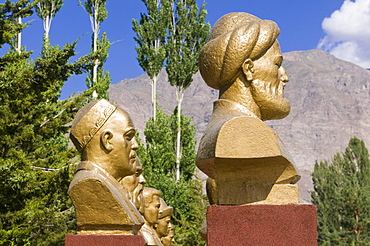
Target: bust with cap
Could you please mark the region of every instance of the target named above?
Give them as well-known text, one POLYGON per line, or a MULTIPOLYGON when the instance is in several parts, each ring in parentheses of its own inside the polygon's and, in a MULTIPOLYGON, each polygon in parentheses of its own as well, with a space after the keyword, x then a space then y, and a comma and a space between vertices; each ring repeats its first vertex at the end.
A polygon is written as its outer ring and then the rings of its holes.
POLYGON ((134 174, 137 168, 136 159, 136 151, 138 145, 135 139, 135 128, 129 115, 123 110, 104 99, 100 99, 87 104, 78 111, 72 125, 70 136, 71 140, 81 154, 81 162, 79 163, 77 171, 70 185, 68 192, 76 211, 77 223, 77 232, 80 234, 137 234, 141 227, 144 221, 137 209, 128 199, 125 195, 125 191, 119 181, 126 176, 134 174))

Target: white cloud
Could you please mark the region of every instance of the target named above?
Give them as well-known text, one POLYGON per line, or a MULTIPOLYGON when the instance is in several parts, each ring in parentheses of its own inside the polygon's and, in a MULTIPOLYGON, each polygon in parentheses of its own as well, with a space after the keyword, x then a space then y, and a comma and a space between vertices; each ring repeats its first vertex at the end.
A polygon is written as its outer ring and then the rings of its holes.
POLYGON ((322 23, 322 27, 326 35, 318 44, 318 48, 323 49, 339 58, 356 64, 366 68, 370 68, 370 0, 357 0, 353 1, 349 0, 345 0, 340 9, 333 12, 330 17, 324 19, 322 23))

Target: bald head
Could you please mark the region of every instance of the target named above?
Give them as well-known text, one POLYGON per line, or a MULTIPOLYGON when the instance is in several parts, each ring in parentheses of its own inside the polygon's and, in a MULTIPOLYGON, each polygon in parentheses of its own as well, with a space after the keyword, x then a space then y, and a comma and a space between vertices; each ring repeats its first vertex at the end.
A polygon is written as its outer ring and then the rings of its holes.
POLYGON ((143 192, 143 196, 145 205, 144 214, 143 213, 146 223, 150 226, 154 226, 154 224, 158 223, 159 212, 160 204, 160 200, 161 192, 153 188, 148 187, 144 187, 143 192))

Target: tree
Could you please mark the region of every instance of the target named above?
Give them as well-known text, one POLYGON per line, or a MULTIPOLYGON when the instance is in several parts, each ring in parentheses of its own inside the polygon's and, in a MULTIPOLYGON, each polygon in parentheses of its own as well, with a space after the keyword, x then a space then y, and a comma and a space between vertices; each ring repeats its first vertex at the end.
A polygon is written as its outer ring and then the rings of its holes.
MULTIPOLYGON (((63 244, 65 234, 75 232, 75 217, 73 207, 67 195, 67 191, 71 178, 76 151, 68 147, 68 139, 66 135, 69 129, 69 125, 74 115, 83 102, 85 95, 75 96, 63 101, 59 100, 60 93, 65 81, 73 74, 81 73, 85 65, 80 60, 78 65, 69 63, 70 58, 75 55, 76 42, 60 48, 56 46, 49 46, 43 50, 42 54, 33 61, 30 57, 31 52, 25 51, 21 53, 11 50, 0 58, 0 127, 0 245, 59 245, 63 244)), ((2 34, 2 44, 10 44, 13 36, 17 34, 19 23, 11 21, 17 18, 12 15, 11 4, 0 5, 0 25, 5 24, 7 28, 2 34)))
POLYGON ((108 91, 111 80, 109 72, 104 71, 104 64, 108 57, 108 51, 111 45, 107 37, 105 31, 99 39, 100 27, 101 23, 106 19, 108 15, 107 11, 105 7, 106 3, 106 0, 85 0, 83 3, 79 0, 80 5, 83 6, 86 11, 90 17, 91 27, 93 32, 92 39, 92 45, 91 50, 93 61, 93 67, 89 72, 86 80, 86 84, 88 88, 93 88, 92 99, 98 99, 102 98, 109 99, 108 91))
POLYGON ((6 2, 0 5, 0 49, 4 43, 9 44, 12 50, 16 50, 19 53, 21 53, 21 39, 22 29, 26 27, 27 23, 23 24, 21 19, 29 16, 33 13, 32 9, 37 2, 30 3, 28 0, 19 0, 16 2, 11 2, 10 0, 6 0, 6 2))
POLYGON ((52 21, 56 14, 61 8, 64 5, 63 0, 42 0, 37 4, 36 11, 37 15, 43 20, 44 34, 44 45, 48 46, 50 43, 49 35, 52 21))
POLYGON ((331 163, 324 161, 315 164, 314 171, 312 175, 314 186, 314 192, 311 193, 312 201, 318 208, 319 243, 323 245, 370 245, 370 163, 368 151, 365 146, 364 142, 354 137, 350 141, 344 153, 337 153, 332 159, 331 163))
POLYGON ((148 14, 141 13, 140 24, 135 18, 132 22, 134 31, 138 37, 133 37, 137 43, 136 50, 138 55, 137 59, 140 65, 150 78, 151 79, 152 93, 152 116, 155 121, 156 119, 157 98, 156 89, 157 77, 163 67, 166 56, 165 46, 166 40, 166 35, 170 18, 170 13, 171 9, 169 0, 142 0, 147 8, 148 14))
POLYGON ((192 81, 192 77, 198 70, 197 62, 200 50, 207 41, 210 31, 210 25, 205 22, 207 12, 205 9, 205 2, 198 11, 196 0, 172 0, 172 14, 168 38, 167 51, 166 70, 168 75, 168 79, 171 85, 176 87, 177 113, 177 127, 176 164, 176 179, 179 180, 180 175, 181 147, 180 149, 181 137, 181 116, 182 102, 185 89, 189 87, 192 81))
POLYGON ((172 115, 167 115, 157 108, 157 118, 155 122, 153 118, 148 121, 144 132, 145 138, 145 145, 140 144, 138 154, 144 168, 144 176, 147 181, 147 185, 162 191, 163 197, 167 204, 174 207, 174 211, 172 217, 172 222, 175 227, 175 245, 204 245, 204 240, 201 238, 199 233, 205 217, 205 208, 206 206, 202 192, 202 185, 195 175, 195 156, 196 158, 195 146, 196 142, 194 138, 195 131, 195 127, 190 124, 191 119, 181 115, 182 119, 182 134, 183 136, 181 144, 183 152, 183 162, 181 175, 179 180, 175 182, 176 157, 175 153, 177 125, 177 111, 172 115))

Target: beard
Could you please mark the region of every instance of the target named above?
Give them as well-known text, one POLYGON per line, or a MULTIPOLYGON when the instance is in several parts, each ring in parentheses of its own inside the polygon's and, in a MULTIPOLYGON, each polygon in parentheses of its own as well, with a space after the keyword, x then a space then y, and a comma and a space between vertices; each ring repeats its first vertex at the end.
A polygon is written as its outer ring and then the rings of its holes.
POLYGON ((272 86, 271 83, 266 82, 262 81, 252 81, 251 86, 251 90, 255 103, 259 106, 261 114, 261 120, 265 121, 266 120, 284 119, 288 115, 290 111, 290 104, 288 100, 284 96, 284 89, 285 83, 281 82, 276 86, 272 86))
POLYGON ((139 183, 133 192, 132 195, 132 202, 141 214, 143 212, 144 206, 144 201, 142 192, 143 190, 143 186, 140 184, 139 183))

